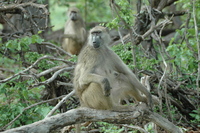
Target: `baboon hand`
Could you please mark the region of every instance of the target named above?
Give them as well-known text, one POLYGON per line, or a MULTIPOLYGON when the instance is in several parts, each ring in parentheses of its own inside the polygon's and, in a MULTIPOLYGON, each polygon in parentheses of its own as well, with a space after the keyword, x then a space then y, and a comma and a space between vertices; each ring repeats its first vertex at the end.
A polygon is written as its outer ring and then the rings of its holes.
POLYGON ((107 78, 104 78, 103 83, 102 81, 103 85, 103 92, 105 96, 109 96, 110 94, 110 90, 112 89, 109 82, 107 78))

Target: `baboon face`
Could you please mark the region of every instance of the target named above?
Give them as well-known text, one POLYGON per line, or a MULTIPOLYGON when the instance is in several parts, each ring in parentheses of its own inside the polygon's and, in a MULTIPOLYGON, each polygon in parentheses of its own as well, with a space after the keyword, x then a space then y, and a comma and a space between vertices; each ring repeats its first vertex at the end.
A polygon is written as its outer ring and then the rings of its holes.
POLYGON ((70 16, 70 18, 72 21, 76 21, 78 19, 77 14, 77 12, 75 11, 71 11, 70 16))
POLYGON ((107 32, 106 28, 101 26, 98 26, 94 28, 90 31, 89 42, 90 40, 89 46, 90 44, 93 48, 97 49, 106 44, 110 42, 109 34, 107 32))
POLYGON ((73 21, 77 21, 79 17, 79 9, 78 9, 74 7, 72 8, 71 8, 68 10, 69 14, 69 18, 73 21))
POLYGON ((101 39, 102 31, 94 31, 91 33, 92 39, 92 43, 94 48, 99 48, 102 42, 102 37, 101 39))

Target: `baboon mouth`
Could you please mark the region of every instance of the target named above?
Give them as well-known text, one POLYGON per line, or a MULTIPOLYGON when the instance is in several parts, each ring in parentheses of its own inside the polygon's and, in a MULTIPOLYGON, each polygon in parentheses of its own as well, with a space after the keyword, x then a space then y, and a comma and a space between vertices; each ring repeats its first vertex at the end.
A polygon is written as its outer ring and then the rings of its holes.
POLYGON ((77 21, 77 19, 70 19, 73 21, 77 21))
POLYGON ((100 47, 99 43, 93 43, 93 47, 95 48, 99 48, 100 47))

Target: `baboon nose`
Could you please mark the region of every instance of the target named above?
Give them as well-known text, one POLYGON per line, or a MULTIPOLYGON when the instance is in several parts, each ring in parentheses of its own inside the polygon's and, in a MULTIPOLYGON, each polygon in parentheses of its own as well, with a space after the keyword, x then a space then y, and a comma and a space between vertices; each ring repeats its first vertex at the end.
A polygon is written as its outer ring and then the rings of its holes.
POLYGON ((96 48, 98 48, 100 45, 100 43, 96 42, 95 40, 93 43, 93 47, 96 48))

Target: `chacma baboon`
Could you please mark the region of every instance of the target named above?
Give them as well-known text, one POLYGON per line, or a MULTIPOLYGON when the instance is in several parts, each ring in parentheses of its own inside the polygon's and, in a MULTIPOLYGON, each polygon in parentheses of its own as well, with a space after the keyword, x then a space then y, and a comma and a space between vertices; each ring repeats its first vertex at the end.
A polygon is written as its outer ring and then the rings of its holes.
POLYGON ((76 55, 78 55, 87 38, 86 35, 85 25, 83 20, 80 14, 80 13, 79 9, 75 7, 70 7, 72 8, 69 8, 67 13, 69 18, 65 25, 64 34, 64 38, 62 44, 63 49, 71 54, 76 55))
POLYGON ((117 54, 116 54, 107 46, 111 40, 107 31, 105 27, 97 26, 90 30, 87 44, 82 50, 78 57, 78 61, 74 73, 74 86, 76 93, 80 100, 82 106, 96 109, 107 110, 113 110, 117 111, 124 110, 128 106, 123 106, 119 104, 121 100, 133 97, 135 100, 147 103, 150 108, 152 108, 152 97, 150 93, 140 82, 128 67, 122 61, 117 54))

